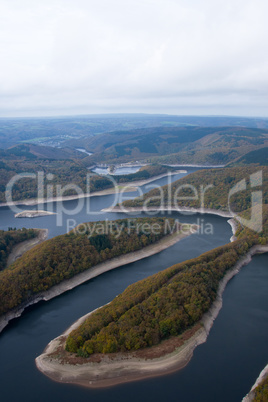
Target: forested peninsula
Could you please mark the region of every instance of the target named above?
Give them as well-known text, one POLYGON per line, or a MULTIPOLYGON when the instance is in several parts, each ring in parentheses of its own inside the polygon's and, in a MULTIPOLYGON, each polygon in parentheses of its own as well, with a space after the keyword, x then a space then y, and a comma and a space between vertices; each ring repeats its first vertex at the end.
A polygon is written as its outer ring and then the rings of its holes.
POLYGON ((228 269, 234 266, 237 261, 249 250, 253 243, 243 239, 206 253, 197 258, 173 266, 155 275, 131 285, 108 305, 95 312, 76 330, 69 335, 66 344, 66 350, 77 354, 86 357, 94 353, 107 353, 133 351, 158 344, 163 340, 180 334, 198 322, 202 316, 209 308, 216 297, 218 284, 228 269))
POLYGON ((195 229, 188 225, 184 225, 183 230, 173 219, 161 218, 140 218, 131 220, 123 219, 112 221, 101 221, 82 224, 68 233, 43 242, 27 252, 11 265, 0 273, 0 293, 1 297, 0 314, 0 327, 4 327, 13 316, 19 315, 25 307, 47 297, 47 291, 52 290, 49 299, 99 274, 97 269, 91 276, 91 271, 101 263, 105 263, 105 268, 100 268, 102 272, 147 256, 146 252, 147 248, 149 255, 160 251, 187 235, 194 233, 195 229), (76 284, 67 282, 86 270, 90 276, 85 276, 76 284), (127 254, 129 258, 121 261, 115 259, 127 254), (132 252, 142 252, 132 259, 132 252), (66 287, 61 283, 66 281, 66 287), (61 290, 56 289, 61 284, 61 290))
POLYGON ((127 209, 140 207, 147 208, 155 207, 180 208, 192 208, 197 209, 204 208, 216 210, 220 212, 230 212, 228 202, 230 201, 230 209, 236 213, 243 212, 251 207, 251 195, 252 191, 257 191, 261 186, 262 192, 263 203, 268 204, 268 166, 259 166, 250 165, 242 167, 223 168, 200 170, 190 174, 187 176, 172 183, 171 186, 167 185, 159 188, 155 188, 142 196, 132 200, 123 201, 123 207, 127 209), (229 193, 238 183, 245 179, 246 188, 234 193, 228 201, 229 193), (260 172, 258 179, 259 181, 255 183, 252 189, 249 176, 259 173, 260 172))
POLYGON ((165 166, 158 164, 152 164, 141 167, 138 172, 126 175, 100 175, 93 173, 84 166, 80 160, 65 160, 64 162, 55 160, 43 160, 31 158, 28 160, 13 160, 3 158, 0 164, 0 204, 12 201, 6 198, 6 189, 9 182, 15 175, 22 175, 12 186, 12 198, 13 202, 37 200, 38 196, 38 173, 41 169, 43 173, 42 178, 43 182, 42 186, 44 190, 43 198, 50 198, 62 196, 66 197, 71 196, 78 196, 76 190, 67 186, 71 183, 79 187, 84 194, 91 193, 113 188, 115 184, 125 184, 143 180, 148 180, 155 177, 165 175, 169 172, 176 172, 176 168, 165 166), (22 172, 26 170, 37 177, 30 178, 22 172), (57 192, 57 185, 62 189, 62 195, 57 192), (53 170, 53 175, 49 174, 53 170), (90 173, 90 179, 87 178, 90 173), (50 189, 48 194, 48 188, 50 189))
MULTIPOLYGON (((194 259, 173 266, 161 272, 130 286, 110 303, 89 314, 63 336, 56 339, 37 361, 37 367, 47 375, 59 381, 73 382, 89 386, 100 386, 113 384, 153 374, 148 367, 155 362, 158 373, 170 367, 170 364, 157 366, 159 356, 170 356, 181 347, 189 350, 179 364, 190 358, 193 349, 207 338, 202 329, 204 317, 209 315, 210 327, 221 306, 220 298, 224 288, 229 279, 238 272, 241 267, 249 261, 251 256, 257 252, 268 252, 268 216, 267 167, 262 169, 262 182, 258 181, 255 187, 262 185, 263 194, 261 209, 255 212, 256 221, 261 213, 262 225, 257 232, 238 222, 240 218, 248 219, 251 215, 251 203, 250 190, 245 189, 231 200, 231 205, 238 213, 236 224, 236 241, 208 252, 194 259), (131 366, 136 373, 133 377, 131 366)), ((204 198, 204 205, 220 212, 227 212, 229 191, 240 181, 256 173, 256 166, 249 166, 244 169, 221 169, 197 172, 172 184, 172 195, 176 194, 178 186, 184 192, 183 196, 190 195, 189 188, 181 185, 189 183, 196 186, 212 184, 208 199, 204 198)), ((142 197, 124 202, 125 207, 142 207, 147 199, 148 206, 160 206, 160 198, 168 202, 168 186, 153 190, 142 197)), ((182 205, 187 208, 196 207, 195 200, 183 200, 182 205)), ((163 202, 166 209, 171 204, 163 202)))
POLYGON ((193 351, 199 344, 205 342, 211 327, 222 305, 222 294, 227 283, 251 258, 256 252, 268 252, 268 247, 256 245, 250 248, 250 243, 244 239, 204 254, 197 258, 171 267, 151 277, 130 286, 110 303, 84 316, 75 323, 62 335, 50 342, 44 352, 36 360, 37 368, 50 378, 59 382, 72 383, 94 388, 110 386, 122 383, 168 373, 184 367, 192 357, 193 351), (68 347, 78 350, 74 353, 67 351, 68 347), (127 303, 126 310, 123 303, 127 303), (146 343, 151 347, 144 347, 146 343))

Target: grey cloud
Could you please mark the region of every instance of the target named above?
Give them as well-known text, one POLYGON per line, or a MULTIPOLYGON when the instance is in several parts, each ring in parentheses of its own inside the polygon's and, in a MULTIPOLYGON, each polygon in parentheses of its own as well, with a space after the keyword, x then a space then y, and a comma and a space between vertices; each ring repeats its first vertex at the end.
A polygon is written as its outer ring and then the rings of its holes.
POLYGON ((219 1, 135 0, 93 1, 49 0, 45 2, 29 0, 23 2, 3 0, 0 5, 0 46, 2 55, 0 81, 0 116, 116 112, 154 112, 194 114, 216 114, 268 115, 268 40, 268 27, 266 21, 268 5, 265 0, 248 1, 232 0, 219 1))

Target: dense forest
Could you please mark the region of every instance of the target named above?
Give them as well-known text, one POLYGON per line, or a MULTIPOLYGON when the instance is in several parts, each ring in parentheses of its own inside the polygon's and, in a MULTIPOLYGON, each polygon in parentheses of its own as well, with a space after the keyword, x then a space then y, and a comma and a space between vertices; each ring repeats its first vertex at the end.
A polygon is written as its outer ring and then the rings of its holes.
MULTIPOLYGON (((33 158, 22 158, 21 155, 18 159, 3 158, 0 163, 0 202, 6 202, 5 192, 8 182, 17 174, 33 173, 36 174, 36 178, 25 177, 20 179, 13 185, 12 192, 13 201, 35 198, 38 196, 38 185, 37 176, 38 172, 43 172, 44 176, 44 196, 53 196, 57 196, 57 184, 63 188, 71 183, 80 187, 83 192, 88 192, 87 179, 87 175, 91 173, 89 184, 89 190, 93 192, 113 187, 113 182, 110 180, 109 175, 100 175, 92 173, 83 165, 82 161, 76 160, 64 160, 64 163, 60 160, 33 158), (48 195, 48 188, 50 192, 48 195)), ((146 179, 155 176, 166 173, 174 170, 174 168, 153 164, 141 168, 138 172, 128 175, 117 175, 113 176, 113 180, 119 184, 122 183, 146 179)), ((73 188, 66 188, 63 195, 67 196, 77 194, 73 188)))
POLYGON ((253 401, 254 402, 267 402, 268 400, 268 377, 267 377, 256 387, 255 391, 254 389, 255 395, 253 401))
POLYGON ((163 127, 145 128, 133 130, 125 130, 115 131, 86 139, 83 142, 83 147, 93 153, 85 159, 89 165, 102 162, 111 163, 125 162, 129 161, 138 160, 163 164, 187 164, 224 165, 235 160, 248 152, 268 146, 268 129, 263 129, 240 127, 198 127, 193 125, 185 127, 163 127))
POLYGON ((173 183, 172 182, 171 197, 169 195, 169 188, 167 185, 160 188, 153 189, 144 195, 133 200, 124 201, 124 207, 141 207, 145 205, 148 207, 165 206, 178 207, 210 208, 228 211, 228 196, 231 189, 242 180, 246 178, 247 189, 234 194, 230 199, 231 207, 235 213, 241 212, 251 207, 251 195, 252 191, 262 190, 263 194, 263 203, 268 204, 268 166, 250 166, 201 170, 197 171, 173 183), (263 183, 258 186, 251 188, 249 181, 250 175, 262 170, 262 179, 263 183), (207 190, 203 191, 204 196, 202 199, 202 188, 207 190), (193 189, 197 189, 197 195, 193 189))
POLYGON ((209 127, 217 127, 238 126, 268 129, 268 119, 264 118, 256 118, 221 116, 182 116, 159 114, 99 114, 95 115, 48 117, 24 118, 1 118, 0 123, 0 128, 1 148, 7 148, 13 145, 23 142, 29 142, 39 144, 62 146, 72 143, 77 147, 83 146, 83 140, 95 135, 120 130, 127 130, 150 127, 194 126, 209 127))
POLYGON ((164 126, 177 126, 193 124, 206 126, 213 125, 243 125, 243 126, 268 128, 268 119, 221 117, 216 118, 180 116, 143 114, 115 114, 99 115, 94 115, 59 117, 20 118, 1 118, 0 123, 0 128, 1 148, 7 148, 13 145, 26 142, 36 144, 58 146, 63 147, 70 144, 74 147, 79 147, 84 146, 83 140, 102 133, 118 130, 129 130, 137 128, 164 126))
POLYGON ((167 234, 172 233, 174 223, 174 219, 168 219, 169 226, 166 218, 142 218, 130 220, 124 219, 112 221, 93 222, 81 225, 67 234, 58 236, 42 243, 27 252, 6 269, 0 272, 0 316, 21 304, 30 301, 34 295, 47 290, 66 279, 70 279, 77 274, 86 270, 99 263, 130 252, 138 250, 161 239, 167 234), (120 237, 117 236, 120 229, 120 237))
POLYGON ((7 259, 11 252, 13 247, 17 244, 35 237, 37 236, 37 231, 33 229, 28 229, 24 228, 20 229, 17 230, 13 228, 9 228, 9 230, 7 231, 0 230, 0 271, 1 271, 6 267, 7 259))
POLYGON ((242 165, 253 164, 267 166, 268 164, 268 146, 257 150, 251 151, 237 160, 234 164, 236 166, 242 165))
POLYGON ((232 243, 215 249, 204 254, 199 257, 173 266, 163 271, 129 286, 123 293, 118 296, 109 304, 92 313, 81 326, 71 332, 67 339, 66 346, 67 351, 76 353, 80 356, 87 357, 93 353, 106 353, 135 350, 157 344, 163 340, 180 334, 200 320, 202 316, 210 307, 216 296, 219 282, 225 274, 248 250, 254 244, 254 240, 243 238, 232 243))
MULTIPOLYGON (((239 239, 234 242, 206 253, 197 258, 175 265, 155 275, 130 286, 110 303, 90 315, 79 328, 71 332, 67 339, 66 350, 85 358, 94 353, 107 353, 134 350, 154 345, 169 337, 178 335, 196 323, 209 308, 215 299, 219 282, 225 274, 249 249, 254 244, 267 244, 268 236, 267 168, 263 168, 264 177, 263 196, 264 206, 257 212, 261 215, 263 226, 259 234, 240 223, 236 234, 239 239)), ((174 194, 178 186, 184 183, 195 185, 214 183, 209 198, 209 204, 205 203, 206 207, 222 209, 226 209, 228 193, 233 186, 247 175, 253 174, 257 167, 246 167, 248 168, 224 169, 197 172, 173 184, 172 190, 174 194)), ((138 199, 124 202, 125 206, 142 206, 145 200, 149 200, 148 206, 159 205, 159 189, 155 189, 138 199)), ((240 195, 233 202, 236 207, 240 206, 240 216, 248 220, 251 214, 251 202, 250 193, 240 195)), ((167 199, 167 185, 163 189, 165 202, 167 199)), ((191 202, 187 206, 199 206, 191 202)), ((188 188, 183 196, 189 195, 188 188)))

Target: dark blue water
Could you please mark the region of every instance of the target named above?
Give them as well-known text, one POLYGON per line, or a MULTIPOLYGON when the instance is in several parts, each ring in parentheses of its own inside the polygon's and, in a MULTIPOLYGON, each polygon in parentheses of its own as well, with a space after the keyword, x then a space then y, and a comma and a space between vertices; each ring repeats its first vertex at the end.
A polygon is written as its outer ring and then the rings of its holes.
MULTIPOLYGON (((72 385, 55 383, 47 378, 35 368, 34 360, 43 350, 49 341, 59 335, 78 318, 93 309, 110 301, 130 284, 161 270, 173 264, 196 256, 217 246, 227 243, 231 235, 231 229, 226 219, 215 216, 205 215, 182 216, 178 214, 172 214, 182 221, 195 222, 199 219, 204 228, 209 224, 214 233, 206 234, 200 233, 184 239, 168 249, 146 259, 127 265, 106 273, 48 302, 43 302, 29 309, 19 318, 10 323, 0 336, 0 400, 4 402, 68 401, 121 402, 151 401, 214 402, 230 402, 241 401, 268 360, 267 336, 268 332, 268 271, 267 267, 268 255, 256 256, 248 266, 243 268, 240 274, 232 279, 225 290, 223 308, 216 320, 206 343, 197 348, 191 361, 184 369, 173 374, 137 382, 100 390, 92 390, 72 385)), ((51 217, 20 220, 30 222, 29 226, 48 227, 52 236, 59 231, 51 217)), ((110 202, 109 197, 94 197, 96 210, 102 208, 110 202)), ((112 219, 123 216, 119 214, 106 214, 102 217, 112 219)), ((0 209, 1 222, 6 218, 8 211, 0 209)), ((14 226, 14 220, 11 213, 8 226, 14 226)), ((85 221, 86 211, 81 212, 81 222, 85 221)))
MULTIPOLYGON (((119 195, 96 196, 78 200, 73 200, 61 202, 52 202, 42 205, 24 206, 26 205, 17 206, 18 210, 14 211, 8 207, 0 207, 0 229, 6 230, 10 227, 23 228, 49 228, 49 239, 67 232, 79 223, 109 219, 120 219, 123 215, 114 213, 108 215, 101 212, 101 209, 110 207, 126 199, 131 199, 141 195, 137 192, 127 192, 119 195), (38 208, 42 210, 47 210, 58 214, 54 215, 46 216, 35 218, 14 218, 15 213, 27 210, 37 210, 38 208)), ((141 187, 142 194, 147 192, 156 186, 162 186, 168 183, 168 181, 173 182, 199 169, 193 168, 188 168, 187 173, 177 174, 172 176, 159 179, 147 185, 141 187)))

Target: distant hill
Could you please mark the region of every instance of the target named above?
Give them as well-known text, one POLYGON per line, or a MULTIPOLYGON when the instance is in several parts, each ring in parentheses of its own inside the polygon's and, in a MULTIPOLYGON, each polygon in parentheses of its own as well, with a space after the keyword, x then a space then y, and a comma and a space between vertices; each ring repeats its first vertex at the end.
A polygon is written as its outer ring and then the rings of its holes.
POLYGON ((22 142, 32 143, 41 145, 62 146, 70 145, 76 147, 80 147, 78 140, 103 133, 121 130, 127 130, 152 127, 177 127, 184 126, 217 127, 238 126, 255 128, 268 129, 268 119, 262 118, 228 117, 230 116, 182 116, 146 114, 107 114, 105 115, 92 115, 61 117, 23 118, 0 118, 0 148, 7 148, 22 142))
POLYGON ((84 162, 89 164, 103 162, 111 163, 141 160, 165 164, 190 164, 188 163, 222 165, 235 160, 250 151, 264 147, 268 145, 268 129, 237 127, 156 127, 133 130, 127 130, 108 133, 85 139, 82 144, 88 150, 94 154, 86 158, 84 162))
POLYGON ((14 146, 7 149, 0 149, 0 157, 6 159, 10 159, 14 160, 19 159, 25 159, 29 160, 38 159, 51 159, 58 160, 71 159, 75 158, 76 159, 80 159, 84 158, 87 154, 68 148, 59 148, 29 144, 21 144, 14 146))
POLYGON ((243 156, 237 160, 236 159, 235 165, 257 164, 260 165, 267 166, 268 164, 268 147, 265 147, 260 149, 252 151, 243 156))

